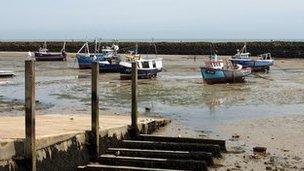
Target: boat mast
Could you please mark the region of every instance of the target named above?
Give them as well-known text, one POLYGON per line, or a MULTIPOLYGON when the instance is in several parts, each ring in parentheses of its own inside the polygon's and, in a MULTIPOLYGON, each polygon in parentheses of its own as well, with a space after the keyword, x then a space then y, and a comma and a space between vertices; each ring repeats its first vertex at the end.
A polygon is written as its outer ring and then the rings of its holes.
POLYGON ((135 52, 136 56, 138 53, 138 44, 136 43, 135 52))
POLYGON ((153 37, 151 41, 154 47, 155 52, 155 56, 157 59, 157 54, 158 54, 157 50, 156 43, 154 43, 154 39, 153 37))
POLYGON ((101 43, 102 39, 100 38, 98 42, 98 46, 97 49, 99 53, 101 48, 101 43))
POLYGON ((45 40, 44 42, 43 47, 43 49, 47 49, 47 45, 45 40))
POLYGON ((247 53, 247 52, 246 41, 242 49, 242 53, 247 53))
POLYGON ((61 52, 65 51, 66 43, 65 41, 61 50, 61 52))
POLYGON ((90 53, 89 50, 89 46, 87 41, 86 44, 86 50, 88 54, 90 53))
POLYGON ((96 54, 98 51, 97 47, 98 49, 98 44, 97 37, 94 42, 95 42, 94 53, 96 54))

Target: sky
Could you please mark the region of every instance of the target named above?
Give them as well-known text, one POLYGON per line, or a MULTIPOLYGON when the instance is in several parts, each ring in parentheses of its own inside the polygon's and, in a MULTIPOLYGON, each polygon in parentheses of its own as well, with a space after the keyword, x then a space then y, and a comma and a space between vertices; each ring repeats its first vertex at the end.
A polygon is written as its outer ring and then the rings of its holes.
POLYGON ((304 39, 304 0, 106 0, 0 0, 0 39, 92 39, 96 38, 111 39, 224 39, 304 39))

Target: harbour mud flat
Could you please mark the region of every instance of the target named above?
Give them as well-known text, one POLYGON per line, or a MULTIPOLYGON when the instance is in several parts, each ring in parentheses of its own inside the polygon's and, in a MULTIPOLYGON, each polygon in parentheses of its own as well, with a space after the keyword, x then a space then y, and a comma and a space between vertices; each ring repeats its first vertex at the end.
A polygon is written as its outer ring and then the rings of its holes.
POLYGON ((246 120, 230 123, 225 123, 219 126, 219 130, 226 135, 228 146, 230 146, 230 150, 234 151, 238 154, 232 154, 226 155, 223 164, 224 165, 223 170, 229 169, 250 170, 304 170, 304 115, 290 115, 292 116, 274 117, 268 117, 256 119, 246 120), (262 147, 266 147, 267 149, 265 154, 259 154, 255 155, 252 148, 257 146, 262 147))
MULTIPOLYGON (((208 57, 203 55, 194 56, 192 55, 157 55, 163 58, 164 66, 164 71, 160 73, 156 79, 139 81, 139 109, 142 114, 146 116, 162 116, 171 119, 187 129, 181 129, 186 131, 187 135, 201 135, 212 132, 216 134, 214 127, 224 121, 228 121, 240 119, 252 119, 265 116, 276 116, 292 114, 303 114, 304 108, 304 59, 288 59, 276 58, 275 65, 271 68, 270 73, 259 73, 246 79, 246 83, 242 84, 231 84, 209 85, 204 84, 202 78, 200 71, 200 67, 208 57), (146 112, 144 108, 149 108, 151 112, 146 112)), ((51 114, 55 113, 68 114, 90 113, 90 70, 79 70, 77 63, 74 58, 68 58, 66 62, 36 62, 36 88, 37 112, 45 114, 51 114)), ((0 99, 1 103, 0 114, 3 115, 18 116, 23 114, 24 90, 24 60, 27 59, 26 52, 0 52, 0 67, 4 70, 10 70, 15 72, 16 76, 12 78, 0 79, 0 99)), ((103 111, 112 111, 112 113, 126 113, 130 112, 130 87, 131 89, 130 81, 122 81, 119 74, 107 73, 109 74, 101 74, 99 83, 100 107, 103 111)), ((182 131, 177 131, 176 135, 183 134, 182 131)))
MULTIPOLYGON (((247 163, 253 163, 252 168, 256 167, 264 170, 268 167, 282 167, 278 164, 264 164, 263 161, 269 162, 282 161, 280 157, 270 157, 278 153, 272 148, 282 148, 287 142, 278 140, 286 135, 279 132, 273 141, 278 139, 277 144, 273 146, 268 142, 268 136, 275 133, 267 131, 269 127, 274 130, 286 129, 289 134, 295 137, 303 137, 296 127, 291 126, 295 123, 302 124, 301 119, 297 121, 304 113, 304 60, 299 58, 290 59, 276 58, 275 64, 268 73, 258 73, 246 79, 246 84, 231 84, 207 85, 203 83, 199 68, 209 56, 203 55, 156 55, 163 58, 164 66, 164 71, 159 74, 157 79, 139 81, 138 86, 139 91, 138 100, 139 111, 143 117, 161 116, 172 120, 172 124, 158 133, 164 135, 190 137, 203 137, 231 139, 233 134, 238 134, 241 141, 229 141, 228 147, 232 147, 236 151, 240 149, 245 151, 238 154, 234 159, 235 154, 230 155, 229 160, 225 160, 223 168, 238 169, 244 170, 247 163), (270 155, 257 161, 252 155, 252 146, 266 146, 270 155), (246 130, 253 123, 252 132, 247 143, 247 135, 237 130, 246 130), (259 137, 255 137, 256 132, 258 136, 259 131, 266 133, 259 137), (229 124, 237 126, 240 121, 240 127, 229 128, 229 124), (223 124, 228 125, 227 129, 219 127, 223 124), (244 148, 241 143, 243 139, 246 140, 244 148), (244 162, 243 156, 251 158, 244 162), (295 115, 300 117, 292 121, 295 115), (261 165, 253 165, 256 161, 261 165), (286 117, 286 122, 280 118, 286 117), (240 142, 240 145, 232 143, 235 142, 240 142)), ((75 58, 68 58, 67 62, 36 62, 36 99, 40 102, 36 113, 67 115, 66 122, 72 122, 68 116, 72 114, 90 114, 90 70, 79 70, 75 58)), ((0 52, 0 68, 16 72, 16 77, 3 79, 0 80, 0 115, 10 117, 21 116, 24 112, 22 106, 24 98, 24 61, 27 57, 25 52, 0 52)), ((100 109, 104 112, 120 115, 130 112, 130 81, 121 81, 119 74, 101 74, 99 83, 100 109)), ((296 148, 283 148, 282 154, 288 153, 290 157, 286 156, 290 165, 281 166, 290 169, 296 166, 298 170, 302 167, 303 157, 297 153, 301 147, 296 148)), ((302 141, 298 138, 295 142, 302 141)))

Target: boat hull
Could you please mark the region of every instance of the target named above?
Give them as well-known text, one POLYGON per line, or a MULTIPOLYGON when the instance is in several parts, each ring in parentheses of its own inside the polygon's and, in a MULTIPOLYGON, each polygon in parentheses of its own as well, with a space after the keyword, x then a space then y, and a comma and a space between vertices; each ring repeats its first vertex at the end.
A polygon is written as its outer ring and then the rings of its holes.
MULTIPOLYGON (((157 75, 159 71, 158 69, 140 69, 136 70, 138 71, 138 79, 149 79, 157 77, 157 75)), ((120 71, 122 81, 123 80, 131 79, 132 73, 132 68, 130 67, 125 66, 121 66, 120 71)))
POLYGON ((65 61, 66 59, 66 55, 63 53, 47 53, 35 52, 35 57, 36 61, 65 61))
POLYGON ((201 67, 201 72, 204 82, 208 84, 212 84, 231 83, 240 83, 245 81, 245 76, 249 75, 242 72, 243 71, 234 70, 230 70, 214 69, 205 67, 201 67))
POLYGON ((12 72, 6 71, 0 71, 0 78, 4 78, 13 77, 16 75, 12 72))
POLYGON ((115 73, 120 72, 120 67, 119 63, 115 62, 111 62, 111 63, 107 61, 104 57, 100 56, 95 57, 86 55, 76 55, 78 63, 80 69, 90 69, 92 64, 94 61, 98 61, 99 63, 99 71, 102 72, 115 73))
POLYGON ((90 69, 93 61, 95 61, 95 58, 94 60, 93 56, 78 54, 76 56, 78 63, 80 69, 90 69))
POLYGON ((253 71, 262 71, 269 70, 270 68, 274 63, 274 61, 272 60, 261 60, 245 59, 231 59, 229 60, 233 63, 232 64, 236 65, 237 64, 242 65, 243 68, 249 68, 249 66, 252 70, 253 71))
POLYGON ((121 68, 122 67, 118 64, 120 63, 108 63, 110 64, 99 63, 99 68, 100 72, 107 73, 116 73, 120 72, 121 68))

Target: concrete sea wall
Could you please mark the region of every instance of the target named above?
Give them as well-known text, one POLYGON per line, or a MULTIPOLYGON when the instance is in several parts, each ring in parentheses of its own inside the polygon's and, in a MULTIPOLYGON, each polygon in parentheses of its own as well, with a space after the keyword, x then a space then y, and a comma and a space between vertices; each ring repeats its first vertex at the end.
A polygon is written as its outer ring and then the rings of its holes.
MULTIPOLYGON (((210 42, 155 42, 153 45, 149 42, 119 42, 120 49, 120 53, 127 52, 129 48, 134 48, 136 43, 138 44, 139 48, 139 53, 144 54, 155 54, 155 48, 154 44, 156 45, 158 54, 168 54, 191 55, 210 55, 210 42)), ((292 58, 304 58, 304 42, 272 41, 267 41, 263 42, 247 42, 247 49, 252 55, 256 55, 268 52, 272 53, 273 57, 292 58)), ((39 47, 43 45, 43 42, 26 42, 18 41, 14 42, 10 41, 11 42, 0 42, 0 51, 36 51, 39 47)), ((241 49, 244 43, 242 42, 216 42, 212 44, 217 50, 219 55, 232 55, 236 53, 236 49, 241 49)), ((76 41, 69 41, 66 45, 66 52, 76 52, 80 49, 84 42, 76 41)), ((52 42, 48 42, 48 48, 52 51, 60 51, 63 45, 63 42, 54 41, 52 42)), ((101 46, 111 45, 113 42, 102 42, 101 46)), ((89 41, 91 50, 93 53, 94 43, 89 41)))
MULTIPOLYGON (((87 164, 90 160, 92 155, 92 151, 90 148, 90 134, 89 130, 84 132, 74 132, 66 133, 59 135, 53 135, 45 136, 36 140, 37 154, 36 153, 37 170, 76 170, 77 166, 87 164)), ((8 140, 0 140, 0 171, 21 170, 25 170, 24 155, 24 139, 10 139, 8 140)), ((115 144, 121 139, 129 137, 129 131, 130 127, 126 125, 121 127, 112 128, 104 130, 100 130, 100 150, 101 154, 104 153, 108 144, 115 144)), ((169 120, 161 119, 157 119, 144 123, 140 123, 139 126, 140 132, 148 134, 153 132, 169 123, 169 120)))

